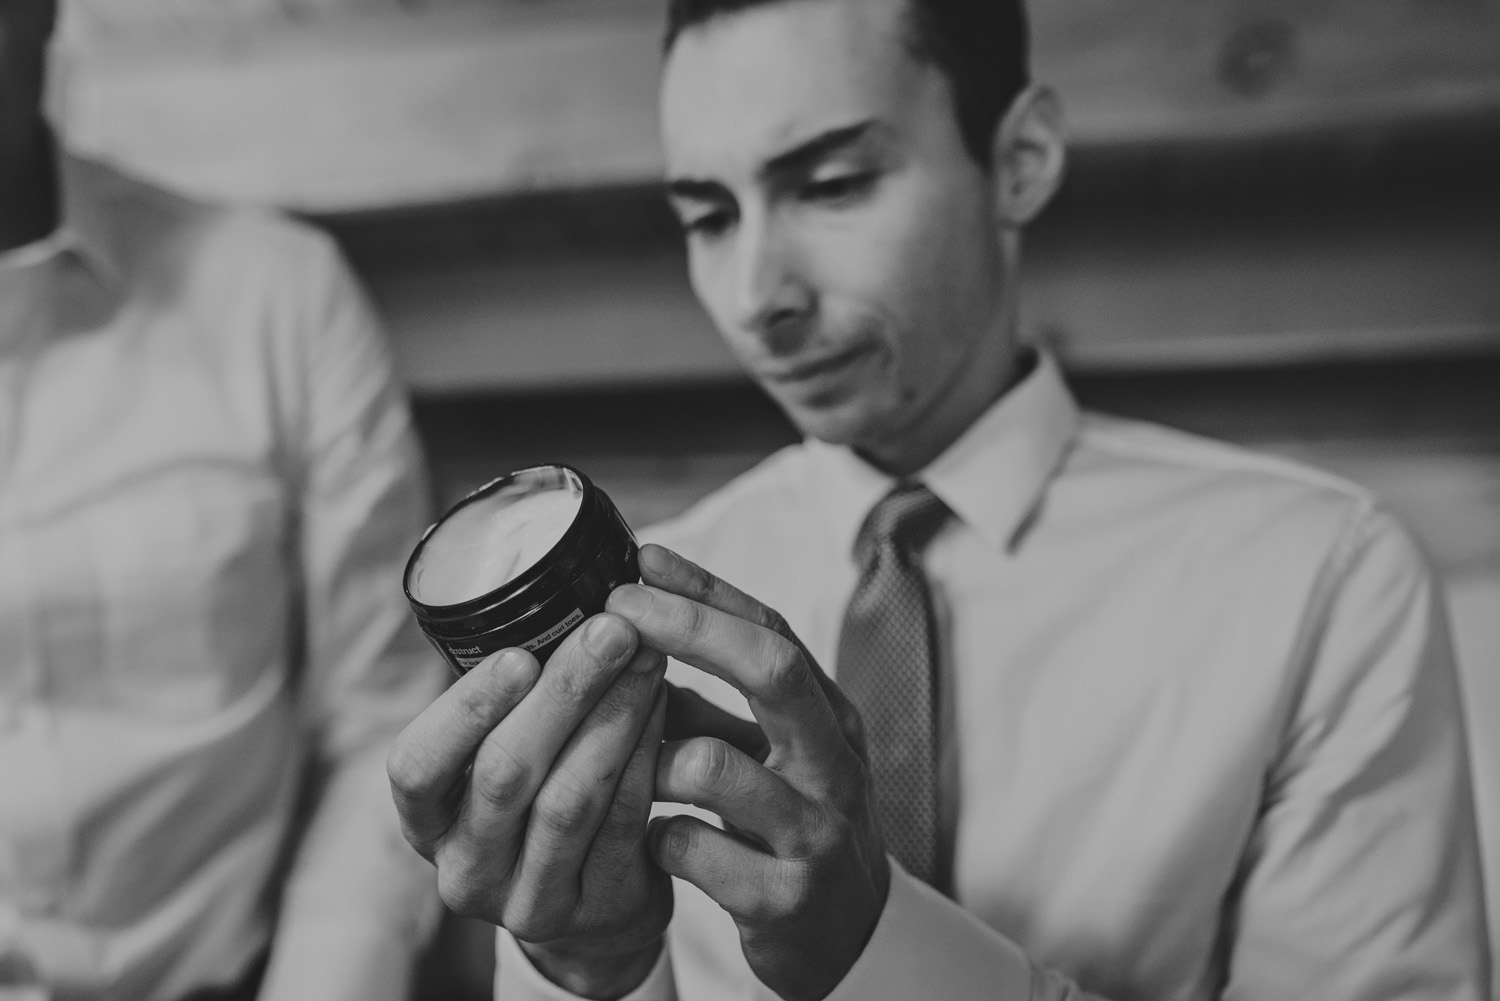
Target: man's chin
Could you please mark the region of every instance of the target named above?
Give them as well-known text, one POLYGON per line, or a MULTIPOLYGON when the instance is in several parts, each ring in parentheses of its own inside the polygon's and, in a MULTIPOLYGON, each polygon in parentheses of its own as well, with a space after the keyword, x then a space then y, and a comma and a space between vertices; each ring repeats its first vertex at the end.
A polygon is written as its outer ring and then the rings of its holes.
POLYGON ((861 439, 865 423, 862 413, 851 407, 823 407, 791 402, 778 398, 778 402, 790 420, 806 436, 832 445, 852 446, 861 439))

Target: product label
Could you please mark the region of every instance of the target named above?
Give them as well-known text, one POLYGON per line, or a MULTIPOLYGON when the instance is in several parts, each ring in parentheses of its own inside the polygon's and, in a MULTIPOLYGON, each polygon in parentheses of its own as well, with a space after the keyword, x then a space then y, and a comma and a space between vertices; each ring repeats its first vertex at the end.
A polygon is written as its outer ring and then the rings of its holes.
MULTIPOLYGON (((584 620, 585 615, 581 608, 575 608, 561 620, 541 634, 517 645, 522 649, 533 652, 555 641, 584 620)), ((479 645, 465 646, 447 645, 446 650, 461 667, 463 671, 471 670, 488 657, 494 650, 486 650, 479 645)))
POLYGON ((555 640, 584 620, 584 612, 580 609, 575 609, 562 620, 542 634, 521 644, 521 648, 529 651, 533 651, 555 640))
POLYGON ((465 671, 472 669, 484 660, 489 655, 482 652, 479 647, 449 647, 449 651, 465 671))

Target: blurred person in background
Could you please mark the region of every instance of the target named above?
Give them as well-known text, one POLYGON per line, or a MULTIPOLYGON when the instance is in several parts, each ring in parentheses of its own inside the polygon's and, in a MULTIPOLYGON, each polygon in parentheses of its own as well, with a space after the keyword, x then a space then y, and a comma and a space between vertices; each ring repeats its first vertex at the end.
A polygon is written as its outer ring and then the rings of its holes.
POLYGON ((1052 358, 1022 345, 1016 328, 1019 237, 1060 185, 1065 150, 1054 96, 1028 81, 1024 19, 1019 0, 671 0, 661 105, 670 198, 686 230, 693 288, 740 361, 807 436, 655 531, 640 556, 643 585, 627 585, 541 669, 525 652, 501 652, 457 683, 402 734, 389 765, 409 840, 436 864, 446 901, 501 926, 496 994, 505 1000, 566 998, 1025 1001, 1209 1001, 1486 1001, 1489 985, 1475 824, 1457 685, 1438 589, 1409 537, 1374 496, 1333 476, 1158 427, 1080 412, 1052 358), (646 821, 651 798, 703 809, 646 821))
POLYGON ((419 448, 376 319, 329 239, 268 213, 215 207, 174 196, 58 149, 39 110, 55 0, 0 0, 0 997, 33 999, 399 999, 407 994, 413 960, 438 918, 430 871, 402 840, 382 766, 392 738, 443 686, 446 672, 415 630, 399 586, 403 561, 428 518, 419 448))

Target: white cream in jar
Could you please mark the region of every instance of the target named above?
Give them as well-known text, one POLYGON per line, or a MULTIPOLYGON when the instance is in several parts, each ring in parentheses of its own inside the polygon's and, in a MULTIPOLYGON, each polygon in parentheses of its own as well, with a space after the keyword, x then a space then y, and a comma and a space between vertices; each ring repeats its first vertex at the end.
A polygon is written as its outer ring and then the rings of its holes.
POLYGON ((584 493, 575 483, 565 483, 555 488, 523 492, 506 490, 459 509, 446 519, 427 541, 411 572, 410 585, 412 597, 429 606, 456 605, 492 592, 536 564, 556 545, 577 518, 584 493))

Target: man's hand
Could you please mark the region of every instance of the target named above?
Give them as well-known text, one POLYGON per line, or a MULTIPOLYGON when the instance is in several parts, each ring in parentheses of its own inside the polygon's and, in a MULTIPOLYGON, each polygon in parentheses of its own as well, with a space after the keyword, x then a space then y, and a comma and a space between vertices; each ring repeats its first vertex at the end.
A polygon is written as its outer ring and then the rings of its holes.
POLYGON ((407 840, 438 869, 439 894, 452 910, 506 927, 549 980, 589 998, 621 997, 640 983, 653 966, 673 906, 669 878, 648 857, 646 834, 665 710, 664 655, 639 645, 637 632, 615 615, 601 614, 570 635, 541 670, 532 654, 514 649, 498 652, 452 685, 400 735, 388 760, 389 777, 407 840))
POLYGON ((746 696, 766 739, 761 754, 745 753, 753 742, 723 726, 710 728, 723 735, 690 737, 663 745, 656 775, 657 799, 700 806, 721 815, 729 829, 723 831, 692 817, 660 818, 651 825, 652 854, 663 869, 698 886, 734 918, 749 966, 764 983, 787 1001, 812 1001, 826 996, 846 976, 871 936, 885 904, 890 880, 889 863, 878 831, 857 711, 828 679, 777 613, 660 546, 645 546, 639 559, 645 586, 624 586, 613 593, 607 607, 636 625, 642 643, 728 681, 746 696))

